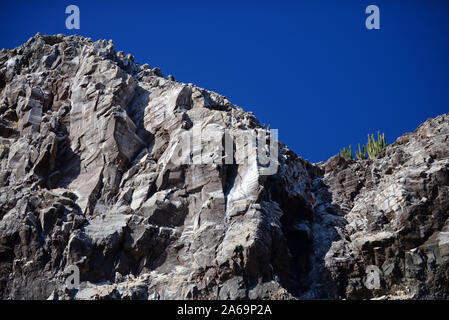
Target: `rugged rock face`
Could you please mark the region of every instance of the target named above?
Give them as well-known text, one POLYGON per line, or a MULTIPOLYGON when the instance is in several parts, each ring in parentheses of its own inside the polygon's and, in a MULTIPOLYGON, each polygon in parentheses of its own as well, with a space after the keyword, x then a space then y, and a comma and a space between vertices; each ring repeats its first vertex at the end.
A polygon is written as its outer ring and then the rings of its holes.
POLYGON ((38 34, 19 48, 0 51, 0 298, 7 299, 237 299, 445 298, 449 298, 449 115, 444 115, 427 121, 414 132, 401 137, 374 160, 350 161, 335 156, 325 163, 313 164, 300 158, 281 143, 253 115, 230 103, 225 97, 192 85, 176 82, 172 76, 164 77, 159 69, 137 64, 131 55, 115 52, 112 42, 90 40, 77 36, 46 36, 38 34), (66 280, 73 265, 79 270, 81 283, 78 289, 71 289, 66 280), (378 286, 370 273, 373 268, 379 280, 378 286))
POLYGON ((353 161, 347 162, 337 157, 332 158, 325 164, 323 181, 332 195, 333 203, 344 216, 344 226, 341 230, 341 240, 332 243, 330 250, 325 254, 325 265, 334 279, 345 276, 337 282, 339 295, 357 298, 384 295, 388 298, 426 298, 445 299, 449 298, 449 132, 449 115, 442 115, 436 118, 428 120, 412 133, 405 134, 387 148, 373 161, 353 161), (373 292, 362 285, 364 272, 369 265, 377 266, 380 270, 381 287, 373 292))

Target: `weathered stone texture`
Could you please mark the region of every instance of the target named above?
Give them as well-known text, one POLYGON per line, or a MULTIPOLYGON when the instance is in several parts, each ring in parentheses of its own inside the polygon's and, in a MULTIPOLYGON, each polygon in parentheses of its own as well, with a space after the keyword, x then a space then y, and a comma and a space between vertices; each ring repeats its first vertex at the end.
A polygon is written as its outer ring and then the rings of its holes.
POLYGON ((205 299, 380 298, 449 298, 449 115, 444 115, 427 121, 414 132, 403 135, 374 160, 348 161, 336 156, 321 164, 312 164, 300 158, 279 142, 279 163, 276 175, 261 174, 261 159, 257 148, 245 158, 245 134, 259 135, 267 131, 250 112, 245 112, 219 94, 163 76, 160 69, 137 64, 131 55, 115 51, 112 41, 94 41, 77 36, 49 36, 37 34, 19 48, 0 51, 0 297, 4 299, 205 299), (376 265, 382 272, 380 289, 370 291, 364 284, 366 267, 376 265), (81 283, 79 290, 70 290, 65 283, 67 267, 74 265, 80 269, 81 283), (204 138, 188 154, 178 155, 187 133, 204 138), (244 141, 229 153, 223 152, 223 145, 231 141, 244 141))

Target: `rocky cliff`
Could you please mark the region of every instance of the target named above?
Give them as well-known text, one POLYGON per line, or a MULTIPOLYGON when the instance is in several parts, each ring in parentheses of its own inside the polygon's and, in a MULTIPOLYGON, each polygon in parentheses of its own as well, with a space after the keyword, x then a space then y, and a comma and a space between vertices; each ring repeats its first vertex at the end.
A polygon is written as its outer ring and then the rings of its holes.
POLYGON ((347 161, 337 156, 324 163, 312 164, 300 158, 283 144, 250 113, 229 102, 226 97, 190 84, 178 83, 172 76, 164 77, 160 69, 136 63, 132 55, 116 52, 111 41, 94 41, 78 36, 48 36, 37 34, 20 47, 0 52, 0 295, 4 299, 295 299, 394 299, 449 298, 449 115, 443 115, 427 121, 412 133, 406 133, 373 160, 347 161), (79 270, 80 286, 73 288, 66 282, 74 267, 79 270))

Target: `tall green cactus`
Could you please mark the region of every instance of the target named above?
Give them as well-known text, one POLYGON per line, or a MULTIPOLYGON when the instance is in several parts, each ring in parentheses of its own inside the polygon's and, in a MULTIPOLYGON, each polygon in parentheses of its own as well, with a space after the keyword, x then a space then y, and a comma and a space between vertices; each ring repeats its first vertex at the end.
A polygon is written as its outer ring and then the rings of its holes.
POLYGON ((344 158, 346 160, 353 159, 352 150, 352 148, 350 144, 349 149, 345 147, 340 152, 340 156, 344 158))
POLYGON ((369 158, 373 159, 387 146, 384 133, 381 135, 379 131, 378 133, 377 142, 373 134, 369 135, 368 136, 368 140, 366 145, 369 158))
POLYGON ((378 142, 380 146, 380 151, 386 148, 387 144, 386 143, 385 136, 384 132, 381 136, 378 130, 378 142))
MULTIPOLYGON (((366 145, 367 146, 358 144, 358 149, 355 153, 358 160, 362 160, 367 158, 374 159, 382 150, 386 148, 387 144, 386 145, 385 133, 381 134, 378 130, 377 135, 377 140, 375 139, 373 134, 369 135, 368 133, 368 139, 366 145)), ((353 159, 352 150, 350 145, 349 149, 345 147, 344 149, 340 151, 340 156, 347 160, 349 159, 353 159)))
POLYGON ((366 148, 364 144, 361 149, 360 143, 359 142, 358 147, 358 152, 356 149, 356 156, 358 160, 361 160, 366 159, 366 148))
POLYGON ((376 155, 375 139, 374 141, 372 134, 371 137, 368 133, 368 139, 366 145, 367 150, 369 158, 370 159, 374 159, 376 155))

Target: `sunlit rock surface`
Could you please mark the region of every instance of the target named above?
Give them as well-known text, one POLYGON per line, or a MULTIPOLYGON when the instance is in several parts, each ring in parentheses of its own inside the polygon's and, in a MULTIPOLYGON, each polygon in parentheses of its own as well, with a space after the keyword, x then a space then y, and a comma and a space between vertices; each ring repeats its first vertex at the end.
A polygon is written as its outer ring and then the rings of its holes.
POLYGON ((280 142, 276 146, 259 144, 250 150, 247 135, 275 140, 250 112, 245 112, 219 94, 163 76, 160 69, 136 63, 132 55, 116 52, 111 41, 93 41, 79 36, 48 36, 37 34, 19 48, 0 51, 0 298, 7 299, 332 299, 354 299, 449 298, 449 115, 444 115, 427 121, 414 132, 403 135, 374 160, 348 161, 336 156, 324 163, 312 164, 300 158, 280 142), (81 284, 77 290, 66 287, 67 269, 72 266, 79 268, 81 284), (261 156, 268 146, 271 155, 278 151, 274 174, 267 174, 267 164, 261 156), (366 272, 371 265, 379 270, 379 286, 373 289, 366 272), (188 153, 179 152, 187 139, 200 137, 199 143, 193 140, 188 153))

